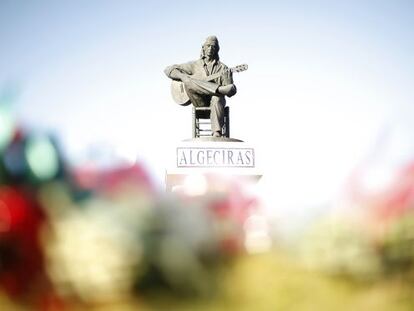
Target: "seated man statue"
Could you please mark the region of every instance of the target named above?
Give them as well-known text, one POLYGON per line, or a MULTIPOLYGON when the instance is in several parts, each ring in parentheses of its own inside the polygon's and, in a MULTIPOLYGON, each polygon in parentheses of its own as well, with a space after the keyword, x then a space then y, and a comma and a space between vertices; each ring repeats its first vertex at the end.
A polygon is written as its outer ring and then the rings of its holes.
POLYGON ((192 104, 196 107, 211 107, 210 115, 212 134, 215 137, 222 137, 222 129, 224 122, 224 110, 226 103, 225 96, 231 97, 237 93, 236 87, 233 83, 232 71, 225 65, 219 61, 219 44, 218 39, 214 36, 209 36, 206 40, 202 47, 201 56, 198 60, 178 65, 173 65, 166 68, 164 72, 171 79, 183 82, 185 90, 192 104), (203 82, 209 80, 206 78, 214 74, 219 76, 210 82, 203 82))

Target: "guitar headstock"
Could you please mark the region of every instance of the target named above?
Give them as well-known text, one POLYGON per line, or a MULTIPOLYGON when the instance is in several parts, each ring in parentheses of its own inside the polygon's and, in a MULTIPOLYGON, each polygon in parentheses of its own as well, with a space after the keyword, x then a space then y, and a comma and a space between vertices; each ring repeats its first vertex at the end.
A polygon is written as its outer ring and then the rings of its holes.
POLYGON ((235 67, 231 68, 232 72, 240 72, 244 71, 248 69, 248 65, 246 64, 241 64, 243 65, 239 65, 235 67))

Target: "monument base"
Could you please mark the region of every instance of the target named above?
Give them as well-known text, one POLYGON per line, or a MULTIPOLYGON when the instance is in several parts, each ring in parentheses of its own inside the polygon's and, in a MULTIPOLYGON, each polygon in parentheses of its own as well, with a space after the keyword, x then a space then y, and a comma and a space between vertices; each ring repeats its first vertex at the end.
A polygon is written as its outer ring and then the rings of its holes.
POLYGON ((247 182, 256 182, 260 179, 262 175, 256 167, 256 157, 254 148, 241 140, 222 137, 218 138, 210 137, 203 137, 186 140, 180 143, 175 150, 175 157, 170 157, 171 161, 166 171, 165 183, 167 191, 171 192, 184 186, 189 177, 198 175, 213 176, 211 175, 235 178, 239 180, 244 180, 247 182))

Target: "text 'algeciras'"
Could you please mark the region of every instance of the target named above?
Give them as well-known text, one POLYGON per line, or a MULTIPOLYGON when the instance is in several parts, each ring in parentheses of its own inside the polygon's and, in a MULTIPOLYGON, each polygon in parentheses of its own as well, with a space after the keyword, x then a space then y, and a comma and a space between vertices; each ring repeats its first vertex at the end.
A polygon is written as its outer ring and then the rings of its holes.
POLYGON ((187 148, 181 147, 177 149, 177 167, 254 167, 254 148, 187 148))

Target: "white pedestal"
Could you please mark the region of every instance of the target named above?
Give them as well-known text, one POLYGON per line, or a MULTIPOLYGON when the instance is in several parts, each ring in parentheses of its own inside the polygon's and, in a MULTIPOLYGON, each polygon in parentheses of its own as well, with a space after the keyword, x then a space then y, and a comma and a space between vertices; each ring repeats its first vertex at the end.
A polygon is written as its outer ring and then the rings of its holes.
POLYGON ((204 174, 213 175, 224 175, 256 182, 261 178, 262 174, 257 168, 255 149, 250 145, 244 142, 234 139, 223 138, 217 139, 207 138, 189 140, 179 143, 174 151, 170 153, 169 157, 170 161, 166 173, 166 191, 173 191, 175 187, 183 185, 187 176, 204 174))

